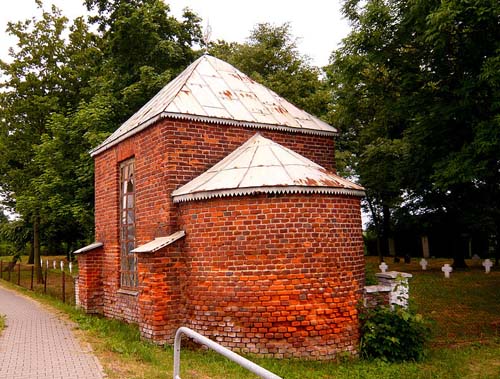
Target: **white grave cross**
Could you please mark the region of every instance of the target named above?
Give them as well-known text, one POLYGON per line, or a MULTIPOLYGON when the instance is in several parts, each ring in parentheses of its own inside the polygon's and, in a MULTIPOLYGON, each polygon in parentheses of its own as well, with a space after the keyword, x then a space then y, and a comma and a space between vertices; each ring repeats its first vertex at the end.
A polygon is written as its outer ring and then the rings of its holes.
POLYGON ((383 262, 378 266, 382 273, 385 273, 388 268, 388 265, 384 262, 383 262))
POLYGON ((57 261, 53 260, 53 269, 56 269, 56 262, 57 261))
POLYGON ((72 262, 69 262, 69 266, 68 264, 69 268, 69 272, 72 273, 72 262))
POLYGON ((421 263, 419 263, 422 268, 422 270, 426 270, 428 265, 428 263, 426 259, 424 258, 422 258, 420 262, 421 263))
POLYGON ((60 261, 60 268, 62 272, 64 269, 64 261, 60 261))
POLYGON ((445 264, 442 268, 443 273, 444 271, 445 278, 450 278, 450 274, 453 270, 453 269, 449 264, 445 264))
POLYGON ((492 261, 490 259, 486 259, 482 264, 483 265, 485 269, 485 273, 490 273, 491 268, 493 265, 492 261))

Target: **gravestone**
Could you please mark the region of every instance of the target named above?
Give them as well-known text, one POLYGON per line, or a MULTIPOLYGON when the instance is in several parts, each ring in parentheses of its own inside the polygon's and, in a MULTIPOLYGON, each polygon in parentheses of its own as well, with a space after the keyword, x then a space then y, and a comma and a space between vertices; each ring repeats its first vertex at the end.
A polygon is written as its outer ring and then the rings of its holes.
POLYGON ((57 261, 53 260, 53 268, 55 271, 56 267, 56 262, 57 261))
POLYGON ((487 274, 490 273, 491 268, 493 265, 492 261, 490 259, 486 259, 482 264, 483 265, 485 269, 485 273, 487 274))
POLYGON ((472 257, 473 264, 475 265, 479 265, 480 261, 480 256, 478 254, 474 254, 472 257))
POLYGON ((64 261, 60 261, 60 270, 63 271, 64 269, 64 261))
POLYGON ((380 286, 386 286, 391 288, 390 297, 390 302, 392 309, 396 305, 406 308, 408 307, 409 295, 409 284, 408 280, 413 276, 410 274, 401 272, 389 271, 391 272, 379 273, 374 274, 378 278, 380 286))
POLYGON ((72 262, 68 262, 70 263, 68 264, 70 275, 72 272, 72 262))
POLYGON ((422 258, 420 262, 421 263, 419 263, 422 268, 422 270, 426 270, 428 265, 428 263, 426 259, 424 258, 422 258))
POLYGON ((387 271, 388 267, 388 265, 384 262, 383 262, 378 266, 382 273, 385 273, 387 271))
POLYGON ((445 264, 442 268, 443 273, 444 271, 445 278, 450 278, 450 274, 453 270, 453 269, 449 264, 445 264))

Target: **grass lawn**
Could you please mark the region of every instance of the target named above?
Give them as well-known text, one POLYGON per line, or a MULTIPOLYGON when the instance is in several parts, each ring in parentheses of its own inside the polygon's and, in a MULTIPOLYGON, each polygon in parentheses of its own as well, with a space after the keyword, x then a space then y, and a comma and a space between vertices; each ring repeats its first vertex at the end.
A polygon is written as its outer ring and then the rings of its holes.
MULTIPOLYGON (((445 279, 440 269, 443 263, 449 263, 449 260, 430 260, 430 270, 423 272, 417 262, 409 264, 393 264, 388 260, 389 269, 413 273, 413 278, 410 283, 410 293, 415 307, 428 319, 432 319, 433 334, 426 360, 418 363, 391 364, 378 361, 344 360, 337 362, 318 362, 249 358, 284 378, 327 378, 336 379, 351 378, 404 379, 449 378, 500 378, 500 273, 497 269, 486 275, 480 267, 472 267, 469 271, 453 272, 451 279, 445 279)), ((86 315, 70 306, 44 296, 26 291, 61 310, 76 322, 78 335, 93 346, 110 379, 158 379, 172 378, 173 351, 171 347, 161 348, 140 340, 137 327, 112 320, 86 315)), ((182 379, 244 378, 256 377, 213 352, 202 349, 182 349, 181 374, 182 379)), ((375 258, 367 258, 367 270, 373 272, 378 264, 375 258)))

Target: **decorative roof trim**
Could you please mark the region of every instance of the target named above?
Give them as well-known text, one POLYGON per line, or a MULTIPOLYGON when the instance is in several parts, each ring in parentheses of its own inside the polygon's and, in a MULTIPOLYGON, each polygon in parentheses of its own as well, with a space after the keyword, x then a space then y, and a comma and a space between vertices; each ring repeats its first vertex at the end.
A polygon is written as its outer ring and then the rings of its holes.
POLYGON ((100 145, 94 149, 90 150, 90 155, 93 157, 147 128, 162 119, 167 118, 186 120, 200 122, 205 122, 215 124, 219 123, 220 124, 230 126, 240 126, 249 128, 275 130, 322 136, 331 136, 333 137, 338 135, 338 131, 332 132, 325 130, 323 131, 315 129, 290 127, 291 126, 259 123, 212 117, 169 112, 163 112, 138 125, 114 140, 110 141, 104 145, 100 145))
POLYGON ((103 246, 103 243, 101 242, 95 242, 91 244, 81 248, 73 252, 73 254, 77 255, 79 254, 86 253, 92 250, 99 248, 103 246))
POLYGON ((157 251, 171 244, 185 236, 185 230, 180 230, 168 236, 164 237, 159 237, 147 243, 137 247, 130 252, 134 253, 152 253, 157 251))
POLYGON ((266 193, 267 194, 322 194, 343 195, 361 197, 365 197, 365 192, 360 190, 330 187, 319 187, 293 186, 281 187, 273 186, 271 187, 254 187, 233 189, 210 191, 206 191, 176 196, 172 195, 174 203, 186 202, 190 201, 203 200, 214 198, 241 196, 266 193))

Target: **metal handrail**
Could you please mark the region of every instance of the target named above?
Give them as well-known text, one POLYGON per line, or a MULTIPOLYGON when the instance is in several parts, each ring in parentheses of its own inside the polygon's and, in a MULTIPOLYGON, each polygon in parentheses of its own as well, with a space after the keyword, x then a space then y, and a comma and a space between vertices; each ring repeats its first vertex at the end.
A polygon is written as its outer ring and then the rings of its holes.
POLYGON ((282 378, 228 349, 200 334, 186 327, 180 327, 176 332, 174 343, 174 370, 173 379, 180 379, 180 359, 181 339, 183 334, 191 338, 198 343, 204 345, 243 367, 262 378, 267 379, 282 379, 282 378))

